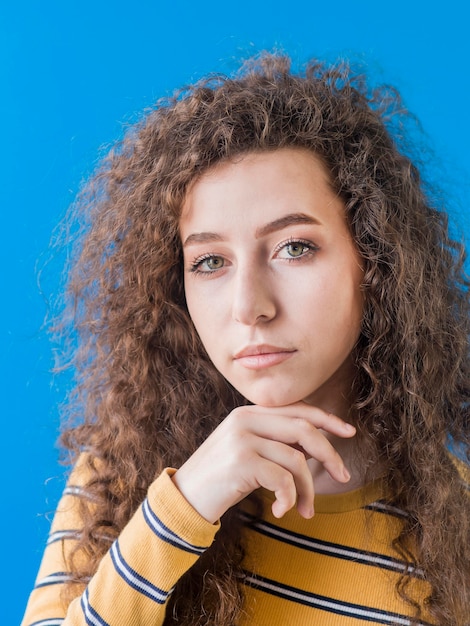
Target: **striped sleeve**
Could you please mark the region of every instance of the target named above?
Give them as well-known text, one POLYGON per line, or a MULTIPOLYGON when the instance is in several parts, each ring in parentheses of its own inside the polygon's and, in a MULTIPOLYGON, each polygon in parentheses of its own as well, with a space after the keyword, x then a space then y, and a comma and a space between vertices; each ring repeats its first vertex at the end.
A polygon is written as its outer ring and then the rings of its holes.
POLYGON ((470 467, 465 463, 459 459, 455 457, 452 459, 458 471, 462 484, 468 493, 470 494, 470 467))
POLYGON ((150 487, 146 498, 103 559, 83 593, 65 608, 61 601, 61 590, 69 576, 64 563, 64 554, 76 539, 80 521, 78 517, 77 498, 85 496, 73 480, 73 475, 58 508, 35 586, 21 626, 110 626, 118 623, 133 626, 150 623, 156 626, 164 621, 166 604, 177 581, 211 544, 219 526, 211 524, 199 516, 179 492, 170 478, 174 470, 166 469, 150 487))
POLYGON ((466 454, 463 448, 456 447, 451 446, 451 448, 448 453, 448 455, 454 466, 456 470, 462 486, 469 496, 470 498, 470 466, 467 459, 466 454))

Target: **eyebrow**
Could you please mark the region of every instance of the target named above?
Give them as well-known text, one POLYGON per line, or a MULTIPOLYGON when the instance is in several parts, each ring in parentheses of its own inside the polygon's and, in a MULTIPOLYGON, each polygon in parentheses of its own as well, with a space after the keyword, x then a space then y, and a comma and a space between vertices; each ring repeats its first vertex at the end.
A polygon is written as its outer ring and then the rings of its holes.
POLYGON ((312 216, 307 215, 303 213, 295 213, 286 215, 267 224, 259 228, 255 232, 255 237, 258 238, 263 237, 279 230, 281 230, 289 226, 299 224, 309 224, 322 225, 317 219, 312 216))
MULTIPOLYGON (((255 238, 260 238, 293 225, 301 224, 314 225, 321 225, 321 222, 312 216, 307 215, 303 213, 294 213, 283 216, 255 230, 255 238)), ((189 235, 184 242, 183 246, 223 241, 224 238, 219 234, 211 232, 201 232, 189 235)))

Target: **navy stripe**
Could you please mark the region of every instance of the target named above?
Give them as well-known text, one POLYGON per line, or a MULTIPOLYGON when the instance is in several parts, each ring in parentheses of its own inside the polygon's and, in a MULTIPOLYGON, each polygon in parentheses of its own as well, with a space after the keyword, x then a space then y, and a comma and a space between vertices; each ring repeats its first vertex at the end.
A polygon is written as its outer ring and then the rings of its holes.
POLYGON ((47 618, 47 619, 34 622, 34 623, 30 624, 30 626, 61 626, 64 620, 64 618, 47 618))
POLYGON ((98 613, 97 611, 93 609, 89 602, 88 589, 86 589, 81 599, 81 605, 87 626, 110 626, 98 613))
MULTIPOLYGON (((243 584, 258 590, 283 599, 331 613, 375 623, 389 625, 411 626, 411 618, 405 615, 381 610, 373 607, 345 602, 303 590, 257 575, 247 573, 243 584)), ((433 626, 427 622, 412 622, 417 626, 433 626)))
POLYGON ((281 528, 268 522, 260 521, 256 518, 245 513, 241 513, 241 517, 248 522, 248 526, 256 532, 273 539, 308 551, 348 561, 372 566, 391 571, 405 572, 420 577, 424 576, 420 570, 416 570, 413 565, 401 560, 392 558, 386 555, 369 551, 361 550, 341 544, 315 539, 305 535, 281 528))
POLYGON ((205 547, 198 546, 191 544, 180 537, 166 526, 158 517, 151 508, 147 498, 143 503, 142 508, 144 517, 148 525, 157 536, 163 541, 175 547, 193 554, 200 555, 204 553, 207 549, 207 546, 205 547))
POLYGON ((72 579, 71 573, 66 572, 55 572, 43 578, 35 584, 34 589, 36 589, 51 585, 58 584, 62 584, 72 579))
MULTIPOLYGON (((56 531, 50 534, 47 540, 47 544, 48 546, 54 543, 67 540, 73 540, 78 541, 82 535, 82 531, 77 529, 72 529, 68 530, 62 530, 56 531)), ((103 533, 95 535, 105 541, 111 543, 115 540, 115 536, 107 535, 103 533)))
POLYGON ((131 568, 125 560, 119 548, 118 541, 115 541, 110 552, 113 563, 117 572, 125 581, 129 586, 159 604, 164 604, 173 590, 165 591, 159 588, 136 572, 133 568, 131 568))
POLYGON ((56 531, 50 534, 47 541, 47 545, 50 545, 56 542, 63 540, 74 539, 78 539, 80 535, 80 531, 70 529, 72 530, 64 530, 56 531))

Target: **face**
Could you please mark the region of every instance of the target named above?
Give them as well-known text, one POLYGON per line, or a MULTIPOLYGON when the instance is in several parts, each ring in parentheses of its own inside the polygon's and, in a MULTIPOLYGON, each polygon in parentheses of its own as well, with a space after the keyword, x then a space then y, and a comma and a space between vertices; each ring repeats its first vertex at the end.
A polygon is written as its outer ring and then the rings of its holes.
POLYGON ((184 253, 185 291, 189 313, 205 348, 216 368, 248 401, 265 406, 283 406, 302 400, 341 415, 347 409, 354 370, 351 352, 359 336, 363 305, 361 286, 363 272, 360 259, 346 223, 343 203, 331 189, 326 168, 314 154, 306 150, 293 148, 247 155, 239 160, 218 165, 196 181, 187 195, 180 220, 180 232, 184 253))

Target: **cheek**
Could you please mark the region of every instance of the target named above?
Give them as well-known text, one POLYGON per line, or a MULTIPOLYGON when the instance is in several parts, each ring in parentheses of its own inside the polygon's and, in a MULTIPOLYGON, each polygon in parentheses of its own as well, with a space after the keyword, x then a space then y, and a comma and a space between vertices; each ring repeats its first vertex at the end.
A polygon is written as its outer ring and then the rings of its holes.
POLYGON ((190 289, 186 289, 186 303, 189 315, 199 337, 206 351, 210 353, 210 343, 214 336, 217 325, 217 321, 218 317, 214 308, 208 304, 209 300, 198 296, 190 289))
POLYGON ((352 350, 356 343, 360 335, 365 306, 364 297, 360 284, 356 283, 353 287, 349 299, 345 302, 344 313, 344 323, 349 339, 350 349, 352 350))
POLYGON ((198 302, 193 291, 189 285, 187 281, 185 281, 184 286, 184 292, 187 310, 190 318, 199 335, 199 319, 200 315, 199 311, 198 302))
POLYGON ((203 321, 205 317, 205 312, 201 310, 201 305, 186 292, 186 302, 189 315, 196 330, 199 335, 201 334, 201 327, 203 327, 203 321))
POLYGON ((364 308, 364 295, 361 287, 362 281, 362 270, 358 267, 357 271, 351 271, 351 265, 349 264, 333 274, 325 277, 317 294, 323 319, 326 326, 330 326, 331 333, 338 332, 338 336, 354 336, 353 344, 358 337, 362 323, 364 308))

